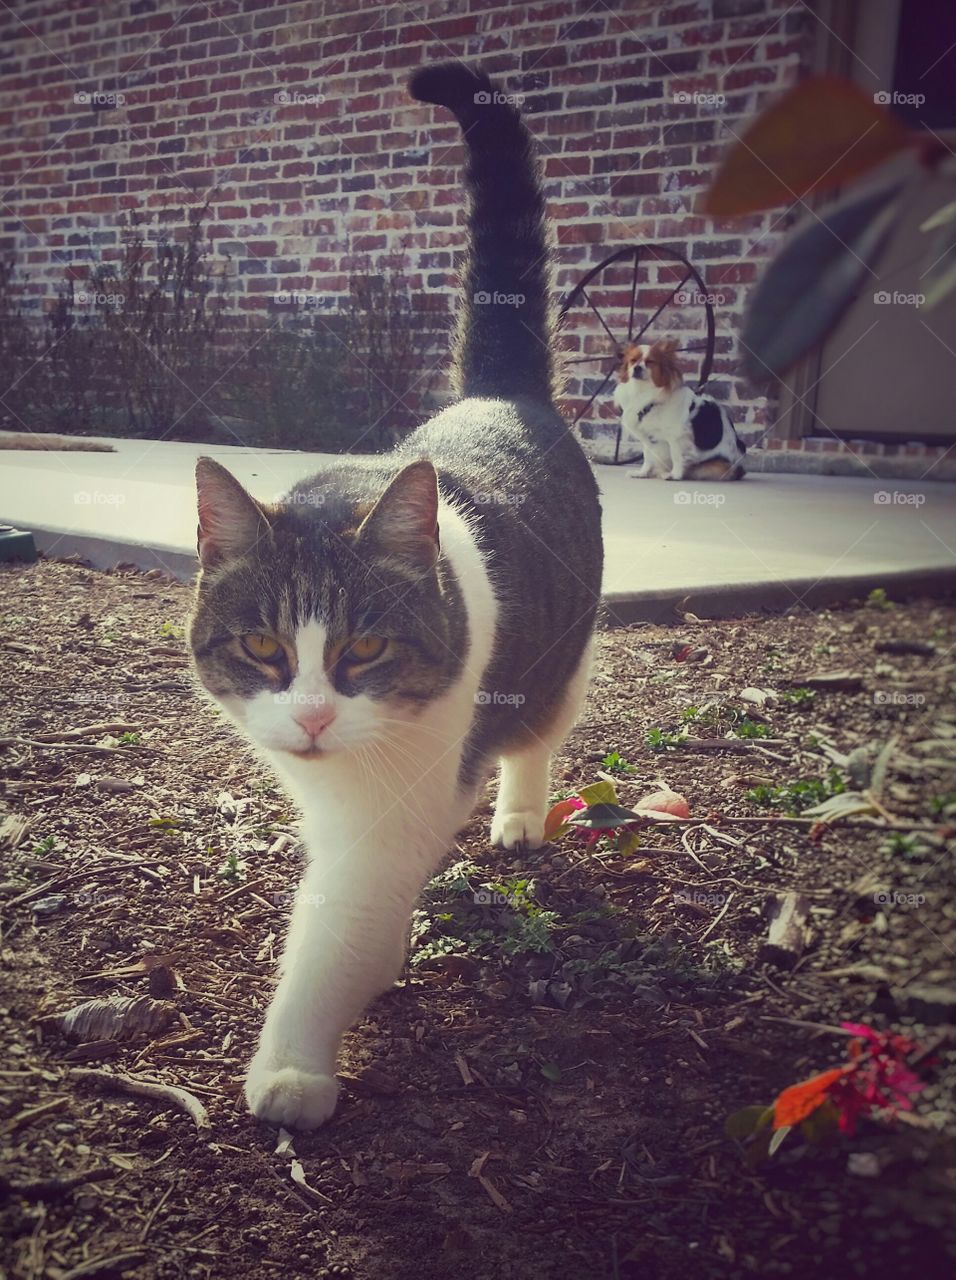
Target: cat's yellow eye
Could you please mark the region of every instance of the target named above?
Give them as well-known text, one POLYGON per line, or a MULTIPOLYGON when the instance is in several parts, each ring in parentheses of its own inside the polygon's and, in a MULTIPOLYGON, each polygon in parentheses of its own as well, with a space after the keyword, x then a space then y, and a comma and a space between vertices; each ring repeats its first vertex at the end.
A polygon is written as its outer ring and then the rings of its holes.
POLYGON ((387 645, 387 640, 380 636, 360 636, 352 641, 344 654, 346 661, 354 663, 368 663, 374 661, 383 654, 387 645))
POLYGON ((273 637, 262 633, 250 633, 241 637, 241 643, 246 652, 252 657, 265 662, 275 662, 283 655, 284 651, 281 644, 273 637))

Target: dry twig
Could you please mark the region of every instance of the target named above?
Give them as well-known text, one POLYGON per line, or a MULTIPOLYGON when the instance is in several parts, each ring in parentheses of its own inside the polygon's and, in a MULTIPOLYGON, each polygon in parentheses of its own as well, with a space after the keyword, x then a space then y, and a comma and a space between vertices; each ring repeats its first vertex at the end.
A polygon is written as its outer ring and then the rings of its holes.
POLYGON ((74 1077, 100 1084, 132 1094, 170 1103, 185 1111, 192 1119, 198 1130, 202 1131, 212 1126, 205 1108, 194 1095, 179 1087, 151 1081, 145 1081, 129 1076, 92 1068, 73 1068, 71 1073, 74 1077))

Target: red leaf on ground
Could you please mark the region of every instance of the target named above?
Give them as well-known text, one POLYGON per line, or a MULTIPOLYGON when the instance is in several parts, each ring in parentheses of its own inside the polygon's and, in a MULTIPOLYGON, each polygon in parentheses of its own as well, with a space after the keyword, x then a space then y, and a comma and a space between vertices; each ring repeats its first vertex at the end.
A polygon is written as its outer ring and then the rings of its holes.
POLYGON ((839 1067, 824 1072, 805 1081, 784 1090, 775 1100, 773 1127, 778 1129, 799 1124, 827 1100, 829 1089, 851 1068, 839 1067))

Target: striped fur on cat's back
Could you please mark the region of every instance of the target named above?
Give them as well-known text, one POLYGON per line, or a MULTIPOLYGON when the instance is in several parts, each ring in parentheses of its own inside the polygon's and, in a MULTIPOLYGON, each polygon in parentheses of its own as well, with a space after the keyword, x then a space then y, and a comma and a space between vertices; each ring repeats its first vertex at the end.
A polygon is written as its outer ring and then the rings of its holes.
POLYGON ((599 599, 602 557, 598 488, 584 455, 554 405, 554 325, 544 206, 531 139, 520 116, 481 73, 453 62, 424 68, 410 82, 414 98, 449 108, 462 125, 467 150, 468 242, 453 366, 459 401, 427 422, 390 455, 341 457, 272 504, 254 499, 221 465, 206 458, 198 464, 200 578, 189 632, 198 678, 278 774, 301 808, 308 862, 294 906, 277 987, 245 1085, 253 1113, 275 1123, 313 1127, 328 1118, 336 1104, 335 1062, 341 1036, 373 996, 388 988, 401 969, 410 914, 422 887, 438 868, 492 770, 502 769, 491 839, 506 848, 542 843, 551 756, 573 723, 587 683, 591 634, 599 599))

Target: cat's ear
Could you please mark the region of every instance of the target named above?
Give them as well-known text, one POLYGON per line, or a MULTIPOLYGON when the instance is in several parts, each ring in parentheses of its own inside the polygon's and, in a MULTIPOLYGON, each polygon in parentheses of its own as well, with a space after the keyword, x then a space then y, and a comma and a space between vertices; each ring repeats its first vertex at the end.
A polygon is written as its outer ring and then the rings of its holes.
POLYGON ((215 568, 246 553, 269 532, 269 524, 261 508, 236 479, 220 464, 206 456, 197 460, 196 471, 199 522, 197 531, 198 549, 201 564, 204 569, 215 568))
POLYGON ((410 562, 422 572, 432 569, 438 558, 440 548, 438 525, 438 485, 436 471, 431 462, 423 459, 407 466, 394 478, 360 526, 357 542, 373 549, 375 553, 388 557, 397 556, 410 562))

